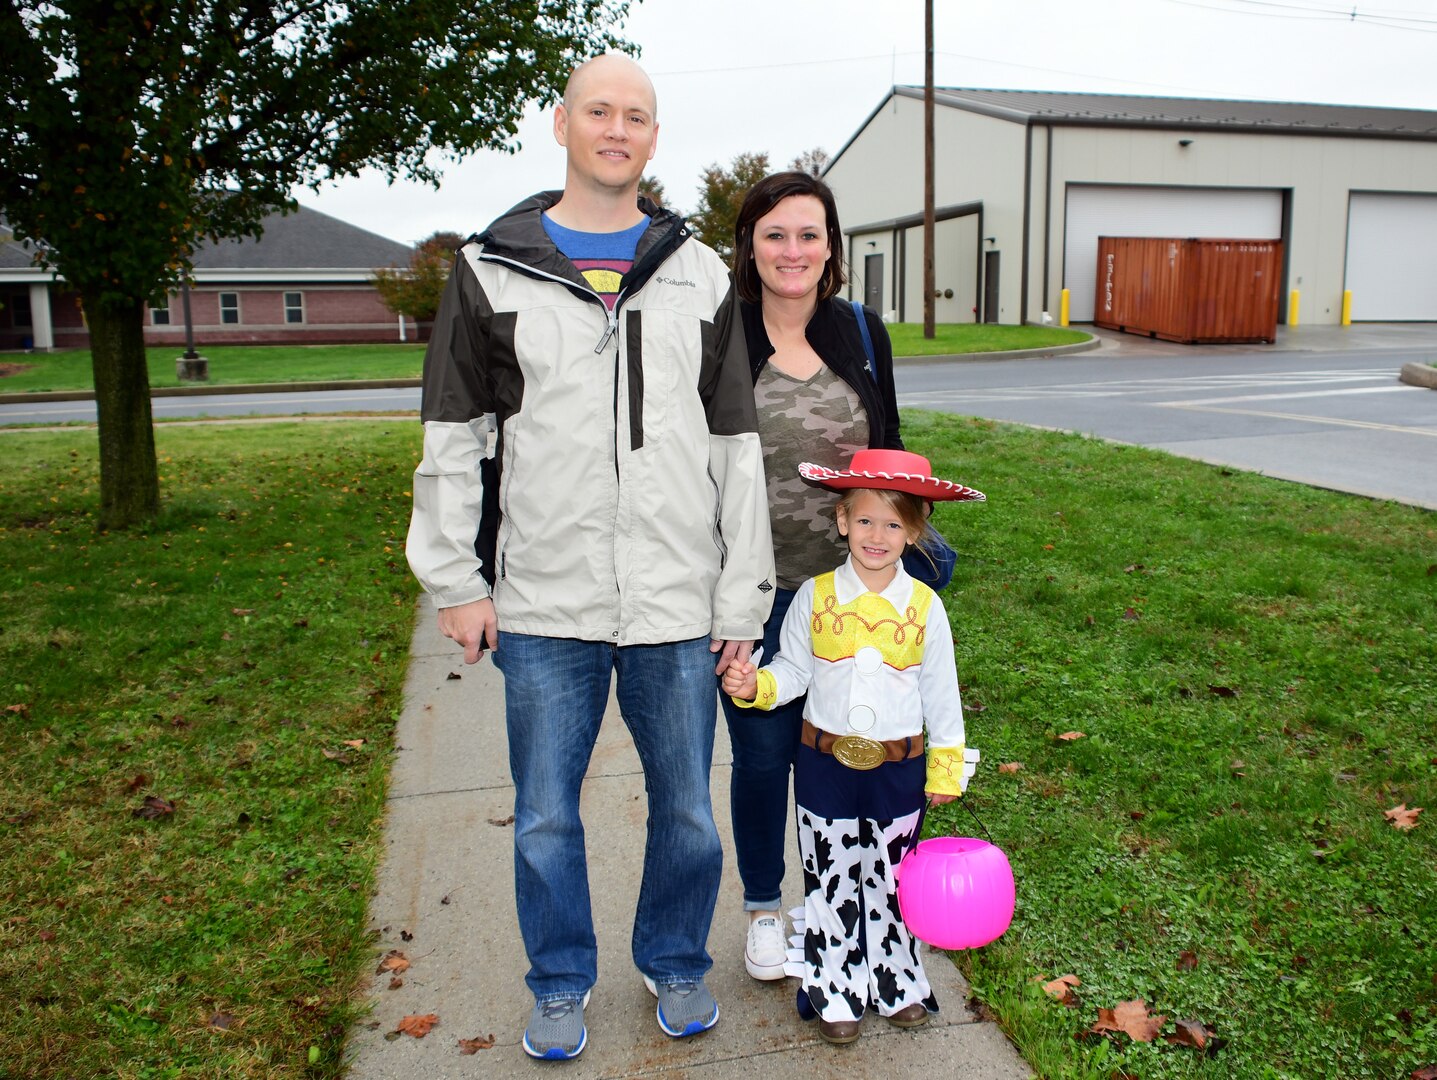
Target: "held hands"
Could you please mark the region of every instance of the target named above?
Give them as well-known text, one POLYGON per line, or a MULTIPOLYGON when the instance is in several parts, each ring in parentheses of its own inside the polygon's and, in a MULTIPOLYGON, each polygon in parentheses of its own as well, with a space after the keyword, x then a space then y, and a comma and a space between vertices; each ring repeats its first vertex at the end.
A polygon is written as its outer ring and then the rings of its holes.
POLYGON ((464 648, 464 663, 475 664, 482 659, 485 649, 497 649, 498 641, 497 618, 492 600, 487 597, 461 606, 438 609, 438 628, 443 635, 453 640, 464 648))
POLYGON ((751 701, 755 698, 757 690, 756 667, 746 659, 740 659, 735 657, 723 672, 722 681, 723 692, 731 697, 751 701))
POLYGON ((755 642, 746 640, 735 640, 711 639, 710 646, 710 652, 719 655, 715 669, 715 675, 722 675, 731 662, 735 659, 746 661, 751 654, 755 642))
POLYGON ((929 806, 946 804, 955 800, 957 796, 950 794, 929 793, 927 797, 929 806))

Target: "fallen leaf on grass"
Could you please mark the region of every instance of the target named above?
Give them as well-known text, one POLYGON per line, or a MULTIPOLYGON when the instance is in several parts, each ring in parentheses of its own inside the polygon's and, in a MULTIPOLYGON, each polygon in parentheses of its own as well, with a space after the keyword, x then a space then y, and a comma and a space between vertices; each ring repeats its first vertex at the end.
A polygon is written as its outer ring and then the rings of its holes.
POLYGON ((1065 974, 1043 985, 1043 991, 1063 1005, 1075 1005, 1077 1001, 1076 996, 1073 992, 1073 987, 1081 985, 1080 979, 1074 974, 1065 974))
POLYGON ((461 1055, 471 1055, 480 1050, 492 1048, 494 1044, 494 1037, 492 1033, 486 1037, 482 1036, 471 1039, 458 1039, 461 1055))
POLYGON ((1085 733, 1078 731, 1068 731, 1057 736, 1057 739, 1064 741, 1073 741, 1085 737, 1085 733))
POLYGON ((1120 1003, 1113 1009, 1098 1007, 1098 1018, 1089 1030, 1094 1034, 1122 1033, 1139 1042, 1153 1042, 1168 1018, 1162 1015, 1150 1015, 1144 1000, 1136 999, 1120 1003))
POLYGON ((1122 619, 1132 621, 1139 620, 1142 616, 1134 609, 1130 607, 1124 609, 1122 619))
POLYGON ((145 798, 142 805, 132 811, 132 816, 148 820, 153 820, 171 814, 175 811, 175 805, 168 800, 151 794, 145 798))
POLYGON ((365 745, 366 740, 362 738, 357 739, 343 740, 343 745, 356 749, 365 745))
POLYGON ((1430 1065, 1414 1070, 1411 1074, 1411 1080, 1437 1080, 1437 1065, 1430 1065))
POLYGON ((375 973, 380 974, 389 971, 399 974, 407 970, 411 964, 408 959, 400 950, 390 950, 381 961, 375 973))
POLYGON ((1208 688, 1209 692, 1219 697, 1226 698, 1233 698, 1237 697, 1239 692, 1235 689, 1230 687, 1209 684, 1208 688))
POLYGON ((1200 1050, 1206 1048, 1215 1034, 1215 1030, 1199 1021, 1193 1020, 1176 1020, 1175 1025, 1175 1033, 1164 1036, 1165 1041, 1178 1045, 1188 1046, 1200 1050))
POLYGON ((1418 807, 1408 808, 1405 803, 1391 809, 1384 811, 1384 817, 1396 828, 1404 830, 1413 829, 1418 823, 1417 818, 1424 808, 1418 807))
POLYGON ((998 768, 998 773, 1018 773, 1023 767, 1022 763, 1018 762, 1007 762, 1009 763, 1000 764, 998 768))
POLYGON ((396 1030, 396 1034, 407 1034, 417 1039, 425 1037, 440 1020, 437 1014, 405 1015, 401 1020, 396 1030))
POLYGON ((138 774, 125 786, 128 792, 133 794, 150 783, 150 779, 144 774, 138 774))
POLYGON ((326 748, 322 748, 322 754, 326 759, 336 761, 342 764, 350 764, 352 760, 350 756, 340 751, 333 750, 326 748))
POLYGON ((30 705, 27 703, 18 703, 5 706, 5 711, 15 714, 22 718, 28 718, 30 705))
POLYGON ((235 1019, 231 1014, 220 1013, 216 1013, 211 1016, 207 1022, 207 1026, 210 1030, 223 1031, 229 1030, 233 1024, 235 1019))
POLYGON ((255 609, 241 608, 232 608, 232 615, 242 617, 255 614, 255 609))
POLYGON ((1198 959, 1196 954, 1188 949, 1179 954, 1176 964, 1176 969, 1180 971, 1191 970, 1195 969, 1198 965, 1198 959))

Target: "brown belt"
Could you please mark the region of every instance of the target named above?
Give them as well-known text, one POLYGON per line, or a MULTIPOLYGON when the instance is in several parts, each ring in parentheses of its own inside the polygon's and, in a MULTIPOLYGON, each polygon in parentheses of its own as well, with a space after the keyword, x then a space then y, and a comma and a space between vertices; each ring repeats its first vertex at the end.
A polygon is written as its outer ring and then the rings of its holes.
MULTIPOLYGON (((886 762, 898 762, 911 758, 922 756, 924 752, 924 736, 920 733, 914 736, 877 742, 883 748, 886 762)), ((804 719, 802 729, 801 740, 804 745, 826 754, 833 754, 833 745, 840 736, 816 728, 809 720, 804 719)))

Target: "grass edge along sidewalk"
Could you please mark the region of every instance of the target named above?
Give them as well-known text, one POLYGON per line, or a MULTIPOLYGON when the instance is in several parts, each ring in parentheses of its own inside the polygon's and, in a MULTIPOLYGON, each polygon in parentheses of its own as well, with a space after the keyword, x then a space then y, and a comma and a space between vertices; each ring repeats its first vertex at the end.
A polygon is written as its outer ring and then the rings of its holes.
MULTIPOLYGON (((1430 513, 1307 488, 1090 440, 910 411, 904 436, 939 468, 987 492, 987 505, 938 508, 938 522, 961 555, 948 598, 972 741, 985 755, 970 803, 1015 865, 1019 912, 1005 939, 958 959, 977 994, 1044 1077, 1396 1076, 1437 1062, 1437 1016, 1429 964, 1437 923, 1431 826, 1410 810, 1430 803, 1436 755, 1429 714, 1437 672, 1428 642, 1437 583, 1437 520, 1430 513)), ((153 529, 96 536, 94 441, 82 433, 23 433, 0 485, 6 758, 0 782, 0 970, 12 992, 0 1029, 16 1076, 338 1076, 342 1040, 378 954, 365 936, 365 909, 382 840, 383 796, 415 595, 401 549, 417 440, 405 427, 371 421, 316 432, 301 425, 158 430, 167 510, 153 529)), ((931 828, 972 834, 972 820, 961 807, 933 815, 931 828)))
MULTIPOLYGON (((149 383, 153 391, 208 392, 214 387, 234 392, 242 387, 281 384, 327 384, 356 381, 381 385, 408 384, 421 376, 424 345, 396 343, 387 345, 283 346, 208 346, 202 351, 210 361, 210 379, 203 383, 181 382, 176 375, 175 359, 180 351, 173 347, 147 348, 149 383)), ((910 357, 1026 350, 1051 347, 1064 348, 1091 340, 1088 333, 1051 327, 984 324, 939 324, 934 340, 923 339, 920 325, 896 324, 889 326, 896 357, 910 357)), ((0 354, 0 398, 13 394, 64 393, 93 394, 90 353, 85 349, 52 353, 0 354)))

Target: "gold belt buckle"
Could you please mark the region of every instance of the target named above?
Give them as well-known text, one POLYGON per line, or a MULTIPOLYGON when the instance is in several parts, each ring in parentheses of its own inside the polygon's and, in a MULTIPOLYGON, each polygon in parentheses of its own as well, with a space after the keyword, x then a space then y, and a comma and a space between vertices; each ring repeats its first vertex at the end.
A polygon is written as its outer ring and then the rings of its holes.
POLYGON ((874 740, 861 736, 849 734, 837 737, 832 746, 832 754, 841 764, 853 769, 863 771, 874 769, 886 760, 886 752, 882 744, 874 740))

